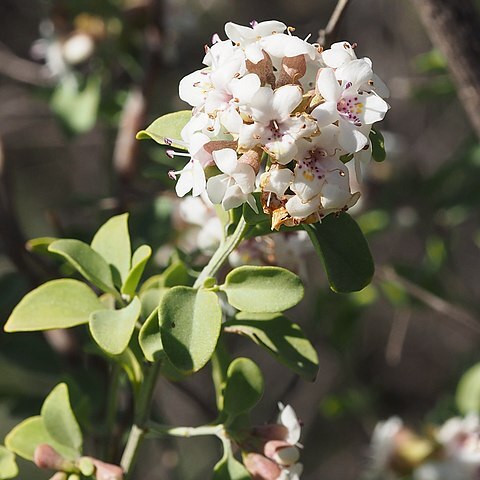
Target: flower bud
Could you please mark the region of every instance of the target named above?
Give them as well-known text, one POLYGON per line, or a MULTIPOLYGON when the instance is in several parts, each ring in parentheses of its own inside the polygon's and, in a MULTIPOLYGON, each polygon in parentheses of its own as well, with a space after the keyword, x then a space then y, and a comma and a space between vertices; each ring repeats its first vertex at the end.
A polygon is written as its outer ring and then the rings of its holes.
POLYGON ((280 465, 285 466, 289 466, 295 464, 299 460, 300 454, 298 448, 292 445, 285 441, 275 440, 271 440, 266 443, 264 447, 264 453, 266 457, 270 458, 280 465))
POLYGON ((244 465, 251 476, 253 480, 277 480, 281 473, 281 469, 276 463, 262 455, 257 453, 250 452, 244 456, 244 465))
POLYGON ((64 472, 57 472, 48 480, 67 480, 67 474, 64 472))
POLYGON ((241 156, 238 160, 240 163, 244 163, 250 165, 253 169, 255 172, 255 174, 257 174, 260 168, 261 159, 261 155, 258 150, 257 148, 257 150, 251 149, 253 150, 249 150, 241 156))
POLYGON ((66 459, 55 450, 54 448, 47 444, 41 444, 36 447, 34 454, 34 462, 37 467, 43 469, 48 469, 60 471, 70 471, 75 470, 75 465, 70 461, 66 459))
POLYGON ((106 463, 100 460, 93 458, 89 457, 96 469, 95 474, 97 480, 123 480, 123 471, 121 467, 117 465, 106 463))

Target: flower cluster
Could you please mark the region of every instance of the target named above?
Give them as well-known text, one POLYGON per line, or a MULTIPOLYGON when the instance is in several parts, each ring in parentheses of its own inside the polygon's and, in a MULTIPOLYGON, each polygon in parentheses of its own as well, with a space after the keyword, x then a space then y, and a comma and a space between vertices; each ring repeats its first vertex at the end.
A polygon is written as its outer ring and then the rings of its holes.
POLYGON ((247 438, 243 440, 240 445, 243 451, 244 464, 253 479, 258 480, 299 480, 303 470, 303 465, 298 462, 300 455, 299 449, 300 445, 301 425, 293 408, 289 405, 285 406, 279 402, 280 414, 277 423, 262 426, 254 427, 247 438))
POLYGON ((397 480, 409 474, 413 480, 477 480, 480 476, 480 417, 475 414, 470 414, 463 418, 455 417, 447 420, 441 427, 435 428, 426 436, 419 436, 405 426, 399 418, 395 417, 377 425, 372 438, 372 461, 371 472, 373 478, 397 480))
POLYGON ((206 190, 212 202, 221 205, 227 210, 248 203, 254 211, 258 209, 253 193, 259 188, 263 210, 272 216, 272 228, 316 222, 329 213, 345 210, 357 203, 359 193, 352 193, 348 169, 345 163, 353 158, 358 170, 360 163, 370 159, 371 149, 369 134, 373 124, 383 118, 389 107, 383 98, 389 95, 386 86, 373 71, 370 59, 356 57, 354 46, 346 42, 335 43, 327 50, 291 34, 294 29, 278 21, 252 22, 251 28, 227 22, 225 29, 228 40, 222 40, 216 34, 203 59, 205 67, 188 75, 180 81, 179 96, 193 107, 191 119, 182 130, 182 141, 189 152, 190 160, 182 170, 170 173, 172 177, 180 176, 176 186, 177 195, 183 196, 192 189, 194 197, 206 190))

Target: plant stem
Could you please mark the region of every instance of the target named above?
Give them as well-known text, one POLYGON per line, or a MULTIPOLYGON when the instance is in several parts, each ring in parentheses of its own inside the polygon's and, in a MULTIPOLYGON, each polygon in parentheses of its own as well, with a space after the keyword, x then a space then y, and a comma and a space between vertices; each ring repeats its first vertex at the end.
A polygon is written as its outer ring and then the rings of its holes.
POLYGON ((225 242, 221 245, 212 257, 209 262, 202 271, 196 281, 193 287, 197 288, 201 287, 206 278, 214 276, 226 261, 228 257, 239 244, 245 235, 246 232, 249 227, 242 216, 234 232, 226 238, 225 242))
POLYGON ((120 384, 120 378, 121 368, 119 364, 115 363, 112 368, 111 375, 111 379, 108 391, 105 417, 104 446, 103 444, 104 452, 104 458, 111 460, 112 458, 112 447, 115 443, 112 439, 115 423, 117 410, 118 396, 120 384))
POLYGON ((131 475, 140 446, 146 433, 145 424, 150 412, 150 407, 159 370, 160 362, 150 365, 140 390, 138 397, 138 402, 135 409, 135 417, 120 464, 125 474, 125 480, 127 480, 131 475))
POLYGON ((224 433, 224 425, 207 425, 196 427, 173 427, 166 425, 159 424, 154 422, 148 422, 148 435, 154 437, 163 437, 167 435, 170 436, 183 437, 187 438, 197 436, 204 436, 213 435, 223 439, 224 433))

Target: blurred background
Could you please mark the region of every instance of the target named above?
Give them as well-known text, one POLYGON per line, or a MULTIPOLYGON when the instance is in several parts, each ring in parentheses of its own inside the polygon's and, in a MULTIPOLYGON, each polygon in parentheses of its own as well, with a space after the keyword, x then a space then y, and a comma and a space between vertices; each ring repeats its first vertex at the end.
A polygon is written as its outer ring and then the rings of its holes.
MULTIPOLYGON (((429 420, 437 424, 457 412, 454 392, 463 372, 480 360, 478 318, 480 287, 476 282, 480 265, 479 199, 480 148, 457 97, 443 57, 432 46, 411 2, 379 0, 352 0, 335 39, 358 43, 357 55, 371 57, 376 73, 389 85, 391 109, 380 126, 386 140, 387 160, 372 164, 368 176, 360 187, 363 202, 353 213, 371 244, 377 272, 372 285, 357 294, 339 295, 329 292, 321 266, 308 251, 303 252, 308 297, 289 317, 300 323, 318 350, 321 368, 315 384, 302 381, 242 338, 230 339, 234 355, 249 355, 261 365, 267 384, 265 399, 253 414, 258 424, 275 419, 278 401, 292 404, 303 421, 305 479, 358 479, 368 462, 368 443, 376 422, 397 414, 416 427, 429 420)), ((33 237, 62 236, 90 240, 99 225, 113 214, 128 210, 135 244, 149 243, 157 253, 148 273, 160 272, 165 266, 165 250, 181 233, 174 228, 175 200, 168 170, 179 167, 178 159, 170 159, 156 143, 135 141, 135 133, 166 112, 187 108, 177 95, 178 80, 200 67, 205 45, 229 21, 247 25, 252 20, 277 19, 296 27, 296 35, 317 37, 337 3, 332 0, 279 0, 272 2, 221 0, 29 0, 0 0, 0 320, 3 324, 14 306, 29 289, 59 274, 47 258, 25 250, 25 242, 33 237)), ((37 413, 46 394, 62 377, 77 389, 73 406, 84 425, 93 431, 101 415, 108 371, 102 362, 84 350, 89 341, 81 328, 68 333, 0 334, 0 433, 2 437, 21 419, 37 413)), ((214 440, 193 439, 146 443, 135 479, 207 479, 220 449, 214 440)), ((214 398, 207 368, 185 383, 161 380, 154 405, 163 420, 179 425, 193 425, 210 421, 215 417, 214 398)), ((20 478, 40 479, 49 477, 23 463, 20 478)))

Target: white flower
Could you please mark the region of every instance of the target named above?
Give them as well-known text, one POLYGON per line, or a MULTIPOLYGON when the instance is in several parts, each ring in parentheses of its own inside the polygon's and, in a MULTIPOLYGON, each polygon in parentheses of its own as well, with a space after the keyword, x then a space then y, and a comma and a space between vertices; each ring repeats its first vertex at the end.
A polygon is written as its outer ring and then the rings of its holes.
POLYGON ((246 58, 255 64, 263 59, 262 46, 261 41, 263 37, 266 37, 284 32, 287 26, 281 22, 275 21, 267 21, 259 23, 252 21, 251 28, 229 22, 225 25, 225 32, 228 38, 244 49, 246 58))
POLYGON ((404 427, 403 421, 398 417, 391 417, 386 421, 378 423, 373 431, 371 445, 371 459, 372 471, 377 472, 382 472, 387 470, 390 461, 395 451, 397 435, 399 434, 404 427))
POLYGON ((182 170, 169 172, 169 176, 173 179, 176 179, 176 175, 180 175, 175 187, 176 192, 179 197, 182 197, 192 190, 192 196, 199 196, 205 189, 206 182, 205 175, 203 168, 199 161, 191 159, 182 170))
POLYGON ((317 80, 317 90, 326 101, 312 110, 312 115, 317 121, 320 129, 334 122, 338 122, 339 130, 338 140, 341 147, 349 153, 354 153, 360 150, 368 143, 368 139, 362 132, 359 127, 372 124, 382 119, 389 108, 388 104, 380 97, 372 93, 359 92, 360 87, 371 77, 372 71, 368 63, 363 60, 354 60, 335 70, 326 67, 320 71, 317 80))
POLYGON ((257 208, 255 200, 252 194, 255 187, 255 172, 251 166, 244 163, 238 162, 236 151, 227 148, 219 150, 213 152, 213 157, 217 166, 223 173, 210 178, 207 183, 207 192, 210 199, 214 204, 221 204, 226 211, 237 207, 246 202, 257 212, 257 208))
POLYGON ((280 410, 279 418, 278 420, 280 424, 286 427, 288 431, 288 436, 284 439, 292 445, 298 444, 300 438, 301 432, 301 425, 295 412, 293 408, 289 405, 284 406, 283 404, 279 402, 278 406, 280 410))

